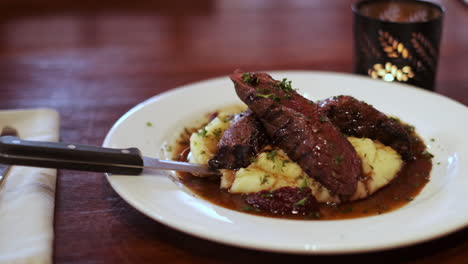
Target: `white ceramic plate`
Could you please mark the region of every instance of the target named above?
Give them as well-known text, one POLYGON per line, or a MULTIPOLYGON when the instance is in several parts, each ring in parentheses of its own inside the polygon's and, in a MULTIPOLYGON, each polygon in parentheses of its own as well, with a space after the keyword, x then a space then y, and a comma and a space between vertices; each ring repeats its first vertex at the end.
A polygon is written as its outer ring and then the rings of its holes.
MULTIPOLYGON (((468 108, 440 95, 404 85, 379 81, 353 75, 335 73, 287 71, 270 73, 276 79, 287 77, 301 93, 314 100, 342 94, 354 96, 371 104, 383 112, 396 116, 413 125, 428 145, 429 151, 434 154, 431 180, 417 197, 405 207, 383 215, 347 220, 323 221, 304 221, 277 219, 250 215, 216 206, 196 196, 170 177, 170 172, 159 175, 127 176, 108 176, 108 180, 117 193, 132 206, 155 220, 186 233, 221 243, 247 248, 270 251, 307 254, 329 254, 365 252, 387 249, 410 245, 439 237, 468 225, 468 173, 468 144, 466 139, 468 108)), ((227 105, 240 104, 228 77, 221 77, 184 86, 149 99, 130 110, 111 129, 104 141, 104 147, 138 147, 146 156, 163 157, 162 146, 173 143, 184 127, 193 124, 204 114, 227 105), (146 126, 149 121, 154 126, 146 126)))

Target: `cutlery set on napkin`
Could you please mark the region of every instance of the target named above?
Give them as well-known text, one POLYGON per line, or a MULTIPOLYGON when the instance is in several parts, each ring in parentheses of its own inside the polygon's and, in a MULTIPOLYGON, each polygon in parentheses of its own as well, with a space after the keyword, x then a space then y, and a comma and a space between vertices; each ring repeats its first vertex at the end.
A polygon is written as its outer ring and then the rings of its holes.
MULTIPOLYGON (((52 263, 53 233, 54 198, 55 194, 56 170, 54 169, 14 166, 4 171, 5 175, 0 186, 0 263, 52 263)), ((59 141, 59 116, 56 111, 48 109, 34 109, 32 110, 16 110, 0 111, 0 128, 7 127, 15 128, 20 137, 28 140, 51 141, 59 141)))
POLYGON ((52 263, 53 221, 56 174, 56 170, 51 168, 58 168, 132 175, 157 173, 161 170, 172 170, 189 172, 199 175, 219 174, 219 172, 202 165, 143 157, 137 148, 115 149, 69 143, 58 143, 59 135, 59 115, 56 111, 49 109, 35 109, 31 110, 18 110, 0 111, 0 184, 0 264, 16 262, 21 263, 52 263), (23 165, 11 167, 9 165, 23 165))

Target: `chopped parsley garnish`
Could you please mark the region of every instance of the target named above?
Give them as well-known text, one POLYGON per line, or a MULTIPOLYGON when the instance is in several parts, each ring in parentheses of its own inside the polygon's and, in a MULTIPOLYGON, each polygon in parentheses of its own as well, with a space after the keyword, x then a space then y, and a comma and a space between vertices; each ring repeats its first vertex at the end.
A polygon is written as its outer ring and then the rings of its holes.
POLYGON ((206 153, 204 150, 199 153, 202 155, 206 154, 206 153))
POLYGON ((250 160, 251 163, 253 163, 257 162, 257 157, 251 157, 250 160))
POLYGON ((205 127, 203 128, 200 130, 199 130, 197 134, 202 137, 206 137, 208 132, 207 131, 205 127))
POLYGON ((290 93, 294 91, 294 89, 292 87, 291 82, 293 81, 288 81, 287 78, 283 78, 282 81, 277 84, 280 89, 287 93, 290 93))
POLYGON ((259 81, 256 75, 252 73, 248 72, 249 73, 243 73, 242 78, 243 82, 250 85, 256 85, 260 82, 259 81))
POLYGON ((172 150, 172 146, 168 145, 167 146, 166 144, 165 149, 167 152, 171 152, 172 150))
POLYGON ((421 154, 424 158, 429 159, 431 159, 435 156, 426 150, 421 153, 421 154))
POLYGON ((344 159, 343 155, 341 154, 335 157, 335 163, 339 165, 340 163, 341 165, 341 163, 344 159))
POLYGON ((307 188, 309 185, 309 181, 308 176, 304 176, 303 179, 303 181, 301 185, 302 188, 307 188))
POLYGON ((313 219, 320 219, 321 217, 321 215, 319 211, 315 211, 310 213, 306 216, 306 218, 313 219))
POLYGON ((226 123, 230 121, 234 118, 234 115, 229 115, 225 117, 222 119, 223 122, 226 123))
POLYGON ((273 150, 268 153, 267 154, 267 159, 270 160, 274 161, 277 155, 277 150, 273 150))
POLYGON ((286 165, 286 164, 290 163, 290 160, 283 160, 282 163, 282 167, 285 167, 286 165))
POLYGON ((146 122, 146 126, 151 127, 153 127, 153 123, 151 122, 146 122))
POLYGON ((249 205, 244 206, 242 209, 244 211, 256 211, 256 212, 260 211, 259 209, 249 205))
POLYGON ((268 178, 271 177, 269 174, 264 174, 260 179, 261 186, 262 185, 268 183, 269 183, 269 182, 268 178))
POLYGON ((433 138, 430 139, 431 142, 435 142, 435 139, 433 138))
POLYGON ((407 131, 411 133, 415 131, 415 127, 410 125, 405 125, 407 126, 403 126, 405 127, 407 131))
POLYGON ((213 133, 213 134, 217 140, 220 140, 223 132, 220 128, 218 128, 214 130, 213 133))
POLYGON ((308 197, 304 197, 304 198, 300 200, 293 205, 297 206, 305 206, 306 203, 308 199, 308 197))
POLYGON ((322 122, 323 123, 328 121, 328 120, 327 116, 323 115, 319 117, 321 118, 319 119, 321 123, 322 122))
POLYGON ((278 102, 282 99, 276 95, 272 93, 267 94, 257 93, 256 92, 256 96, 263 98, 269 99, 273 99, 273 100, 278 102))

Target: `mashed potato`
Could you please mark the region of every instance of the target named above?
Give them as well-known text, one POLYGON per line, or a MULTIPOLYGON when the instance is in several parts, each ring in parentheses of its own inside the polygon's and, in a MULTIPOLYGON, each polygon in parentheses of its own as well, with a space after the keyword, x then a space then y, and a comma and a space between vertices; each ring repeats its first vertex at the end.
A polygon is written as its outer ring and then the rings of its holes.
POLYGON ((195 133, 192 134, 190 138, 190 149, 191 151, 188 158, 191 163, 207 164, 210 159, 216 154, 217 148, 217 144, 225 130, 231 125, 233 117, 237 113, 244 111, 245 107, 241 106, 232 106, 222 111, 204 127, 200 129, 195 133))
MULTIPOLYGON (((228 190, 232 193, 249 193, 267 190, 274 190, 283 187, 310 187, 313 194, 319 202, 328 203, 341 203, 339 197, 334 195, 317 181, 306 175, 299 165, 289 159, 287 155, 280 149, 267 146, 264 151, 257 156, 247 168, 242 168, 237 171, 229 170, 222 170, 221 187, 228 190)), ((351 200, 364 199, 386 185, 397 176, 403 164, 401 157, 395 150, 376 141, 364 138, 347 137, 362 161, 362 167, 364 178, 359 180, 357 189, 351 200)), ((190 139, 191 154, 189 162, 205 164, 216 154, 217 144, 222 134, 231 124, 224 119, 227 115, 223 114, 212 120, 208 125, 192 135, 190 139)))

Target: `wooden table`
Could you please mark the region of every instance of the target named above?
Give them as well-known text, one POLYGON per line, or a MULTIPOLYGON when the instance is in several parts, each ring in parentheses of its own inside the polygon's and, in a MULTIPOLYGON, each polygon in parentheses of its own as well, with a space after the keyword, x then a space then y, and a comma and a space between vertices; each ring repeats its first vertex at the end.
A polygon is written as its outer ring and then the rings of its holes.
MULTIPOLYGON (((61 115, 61 140, 99 145, 114 122, 134 105, 152 96, 184 84, 229 73, 237 67, 249 70, 277 70, 292 69, 352 72, 352 15, 350 10, 351 0, 317 1, 300 0, 184 1, 114 1, 4 0, 0 5, 0 108, 5 109, 39 107, 57 108, 61 115)), ((443 263, 458 263, 468 260, 468 228, 428 243, 401 249, 377 253, 346 256, 298 256, 260 252, 221 245, 178 232, 148 218, 131 207, 113 191, 101 173, 88 173, 62 170, 59 174, 56 198, 54 260, 58 263, 227 263, 303 262, 314 263, 339 261, 349 263, 378 262, 443 263)), ((455 0, 439 0, 447 9, 444 27, 436 91, 468 106, 468 7, 455 0)))

